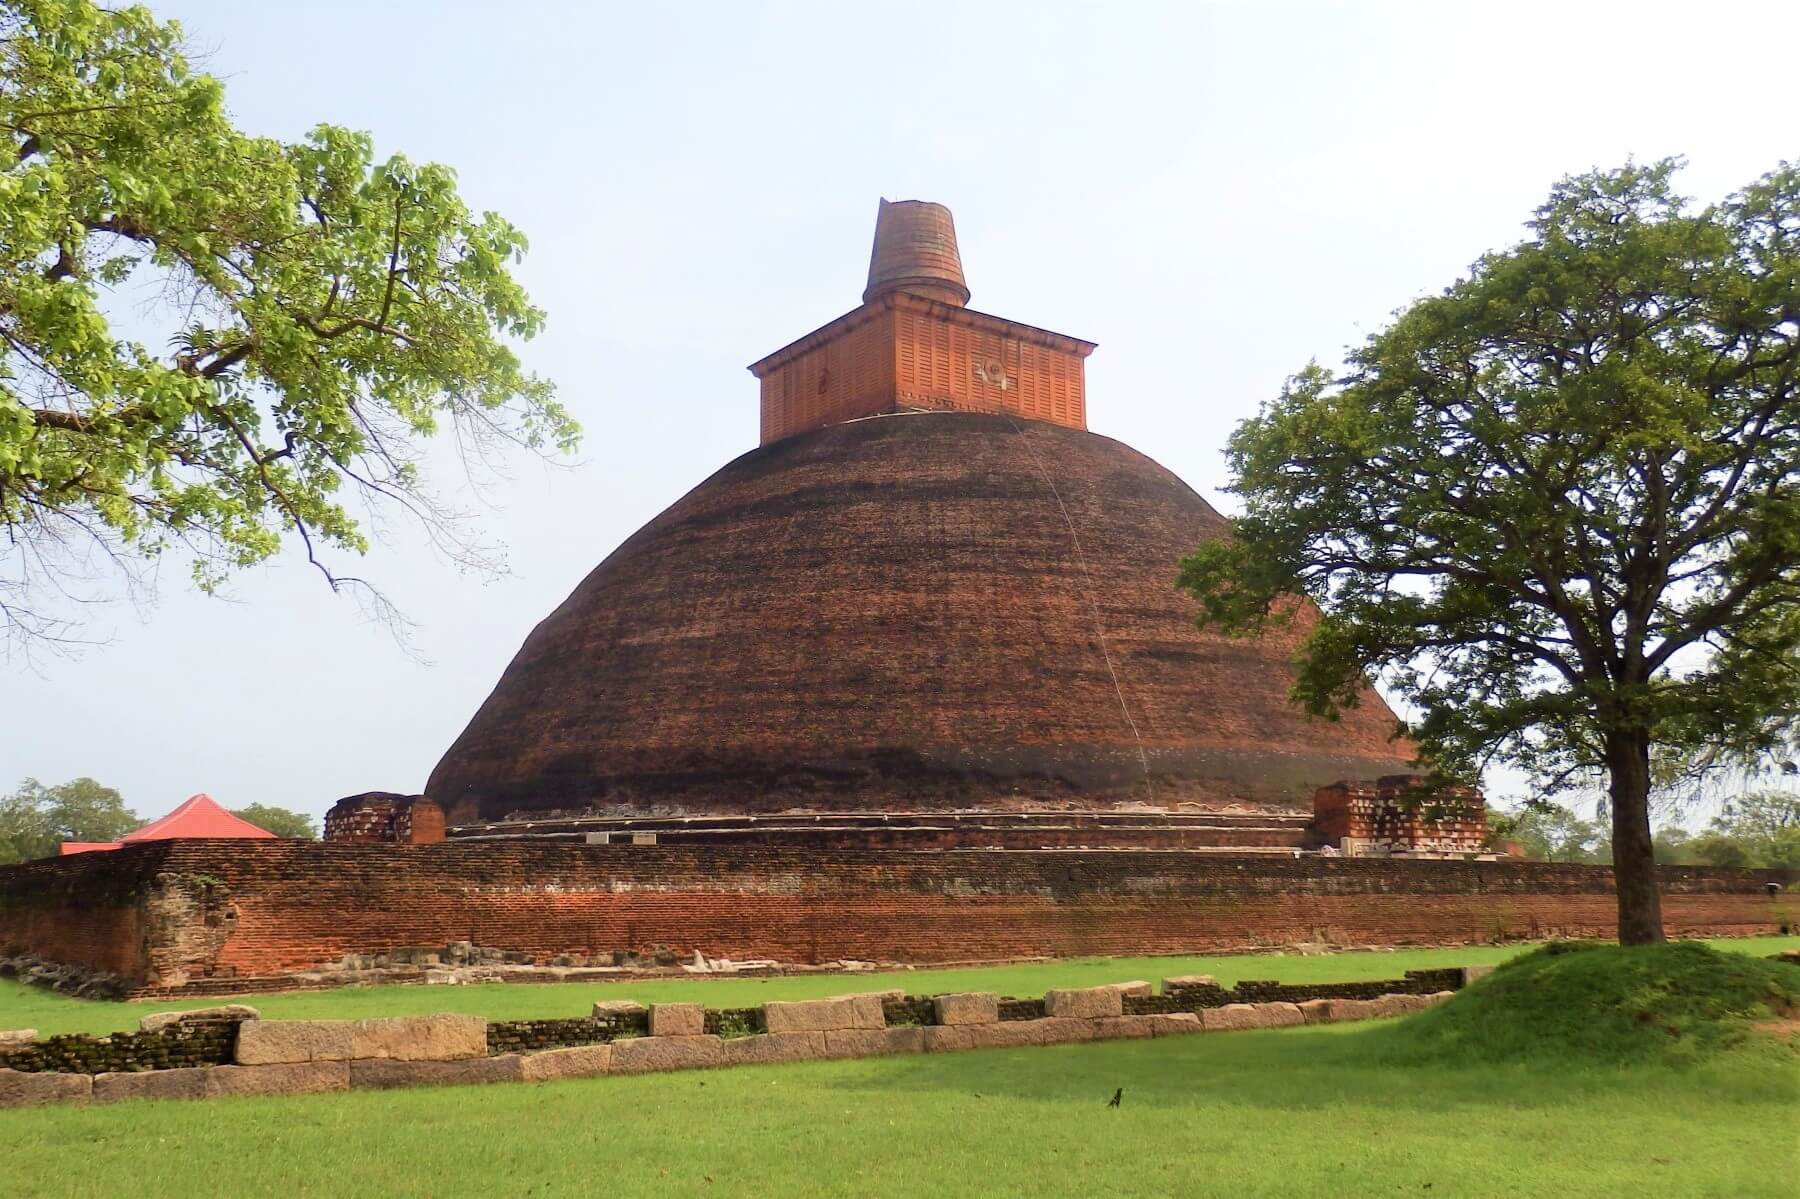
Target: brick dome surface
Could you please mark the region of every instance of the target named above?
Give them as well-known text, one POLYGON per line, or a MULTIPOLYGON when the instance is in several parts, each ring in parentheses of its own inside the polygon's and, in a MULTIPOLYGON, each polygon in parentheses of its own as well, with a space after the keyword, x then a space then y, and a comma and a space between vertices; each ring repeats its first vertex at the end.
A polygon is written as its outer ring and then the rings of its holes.
POLYGON ((490 696, 433 772, 426 789, 457 824, 538 813, 685 814, 826 811, 1304 808, 1316 786, 1404 771, 1408 752, 1390 739, 1395 717, 1373 692, 1340 723, 1312 722, 1285 703, 1296 630, 1257 642, 1205 636, 1191 625, 1191 601, 1172 586, 1180 556, 1227 527, 1216 511, 1167 469, 1117 441, 1076 429, 985 414, 940 412, 887 416, 834 425, 756 449, 730 463, 620 545, 530 634, 490 696))

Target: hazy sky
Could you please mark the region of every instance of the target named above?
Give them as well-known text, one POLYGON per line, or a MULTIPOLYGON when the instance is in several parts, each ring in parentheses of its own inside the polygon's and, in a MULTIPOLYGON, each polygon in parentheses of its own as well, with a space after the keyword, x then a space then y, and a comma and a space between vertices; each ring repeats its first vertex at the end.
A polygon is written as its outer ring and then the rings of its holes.
POLYGON ((485 530, 508 546, 511 575, 491 584, 458 573, 402 522, 363 566, 418 624, 411 656, 293 557, 239 578, 229 603, 190 592, 183 562, 167 563, 159 603, 111 610, 91 630, 112 640, 73 659, 6 664, 0 782, 92 775, 149 817, 202 790, 230 806, 264 801, 319 814, 337 797, 369 789, 418 790, 534 624, 628 534, 757 439, 757 388, 744 366, 859 302, 878 197, 935 199, 954 210, 974 307, 1099 342, 1087 365, 1090 427, 1147 452, 1223 507, 1223 439, 1309 357, 1332 358, 1410 300, 1446 285, 1482 250, 1507 244, 1559 175, 1638 158, 1687 154, 1686 193, 1714 199, 1800 152, 1792 102, 1800 5, 1656 4, 1209 5, 600 3, 180 2, 152 5, 184 23, 246 130, 291 139, 321 121, 373 131, 379 148, 454 165, 470 204, 503 212, 532 238, 522 277, 550 322, 525 353, 587 429, 580 460, 563 469, 523 458, 486 495, 485 530))

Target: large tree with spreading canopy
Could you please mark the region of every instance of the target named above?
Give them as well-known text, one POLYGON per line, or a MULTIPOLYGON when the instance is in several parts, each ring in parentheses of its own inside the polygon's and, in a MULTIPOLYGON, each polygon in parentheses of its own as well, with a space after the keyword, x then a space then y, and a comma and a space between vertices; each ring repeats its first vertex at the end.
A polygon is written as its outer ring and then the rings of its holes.
POLYGON ((1542 792, 1601 777, 1608 792, 1621 941, 1641 944, 1663 938, 1649 816, 1653 758, 1733 765, 1783 750, 1800 715, 1800 169, 1785 164, 1722 202, 1697 208, 1674 193, 1675 160, 1569 177, 1554 188, 1520 245, 1479 258, 1465 279, 1407 309, 1333 371, 1312 365, 1234 434, 1228 451, 1244 506, 1231 540, 1205 546, 1183 564, 1182 584, 1199 598, 1202 625, 1242 634, 1292 616, 1294 593, 1310 595, 1326 614, 1300 651, 1295 701, 1326 717, 1355 702, 1362 678, 1375 672, 1420 714, 1411 731, 1435 771, 1469 780, 1494 762, 1525 768, 1542 792))
POLYGON ((482 553, 422 483, 418 460, 424 440, 449 429, 463 449, 490 441, 569 448, 578 432, 546 382, 525 370, 508 343, 534 335, 543 319, 509 271, 526 246, 522 234, 498 215, 468 210, 447 167, 374 156, 370 136, 323 124, 295 143, 241 133, 225 113, 220 81, 189 66, 179 28, 138 7, 110 10, 83 0, 0 0, 0 634, 31 640, 69 633, 69 601, 105 592, 92 567, 134 567, 177 549, 205 589, 295 541, 335 588, 365 586, 334 564, 335 556, 365 552, 369 540, 347 497, 411 510, 459 560, 481 564, 482 553))

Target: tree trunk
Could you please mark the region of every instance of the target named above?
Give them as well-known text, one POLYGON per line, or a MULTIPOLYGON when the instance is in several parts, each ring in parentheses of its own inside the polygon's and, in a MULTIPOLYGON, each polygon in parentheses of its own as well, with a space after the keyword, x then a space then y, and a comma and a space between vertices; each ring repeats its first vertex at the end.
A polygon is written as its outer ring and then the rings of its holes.
POLYGON ((1608 735, 1607 754, 1613 835, 1612 844, 1618 914, 1618 940, 1625 945, 1651 944, 1665 941, 1655 865, 1649 807, 1650 769, 1650 738, 1645 730, 1625 730, 1608 735))

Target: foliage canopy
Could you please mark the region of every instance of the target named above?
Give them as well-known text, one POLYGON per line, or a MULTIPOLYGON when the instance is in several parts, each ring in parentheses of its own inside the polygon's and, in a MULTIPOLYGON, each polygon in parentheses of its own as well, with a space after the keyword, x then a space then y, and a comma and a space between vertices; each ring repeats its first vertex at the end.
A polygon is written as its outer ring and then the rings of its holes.
POLYGON ((0 629, 15 637, 55 637, 70 625, 48 596, 76 591, 95 558, 131 566, 179 546, 201 588, 216 589, 232 571, 270 558, 290 532, 335 586, 367 584, 334 573, 327 551, 366 552, 368 540, 344 497, 391 502, 423 518, 454 557, 481 566, 484 555, 458 533, 458 520, 421 486, 419 444, 447 426, 462 447, 502 440, 531 447, 572 447, 578 431, 546 382, 525 370, 507 342, 534 336, 543 320, 509 270, 526 249, 524 235, 496 214, 469 211, 449 169, 396 156, 376 161, 369 135, 322 124, 297 143, 242 134, 225 114, 220 81, 189 67, 177 24, 157 22, 144 8, 106 9, 84 0, 0 0, 0 297, 0 629), (147 295, 171 339, 163 350, 121 333, 118 310, 147 295))
POLYGON ((257 803, 230 810, 236 815, 278 837, 300 839, 317 839, 318 833, 314 819, 310 816, 274 805, 257 803))
POLYGON ((120 792, 85 777, 48 787, 35 779, 26 778, 13 793, 0 799, 0 865, 57 855, 62 841, 108 842, 117 840, 144 823, 125 807, 120 792))

